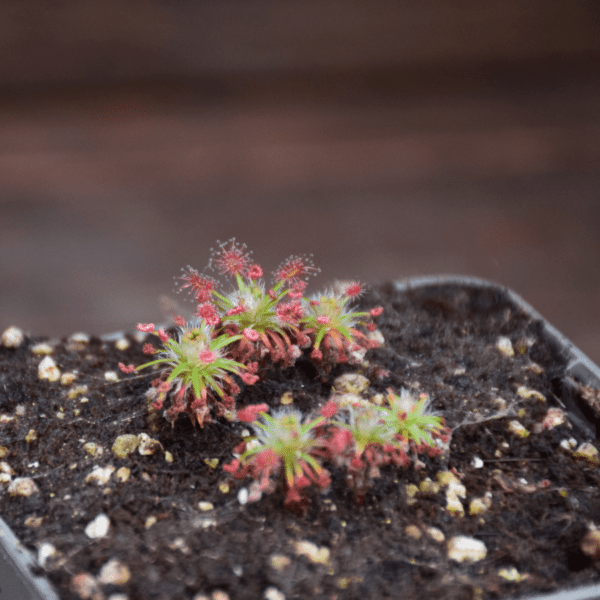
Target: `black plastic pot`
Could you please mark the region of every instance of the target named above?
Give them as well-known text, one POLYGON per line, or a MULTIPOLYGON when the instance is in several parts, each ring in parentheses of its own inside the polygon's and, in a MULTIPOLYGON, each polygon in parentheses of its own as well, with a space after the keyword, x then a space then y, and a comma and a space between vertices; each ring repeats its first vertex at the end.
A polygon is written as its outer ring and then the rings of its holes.
MULTIPOLYGON (((449 285, 485 288, 494 288, 508 296, 511 301, 534 319, 544 324, 540 335, 554 345, 561 349, 567 359, 566 374, 581 384, 595 388, 600 388, 600 368, 594 363, 525 301, 512 291, 489 281, 477 278, 458 276, 430 276, 403 280, 396 283, 396 288, 400 292, 412 289, 449 285)), ((36 569, 40 569, 36 558, 22 546, 4 521, 0 517, 0 600, 18 600, 22 599, 43 600, 59 600, 46 578, 34 574, 36 569)), ((585 438, 594 440, 598 434, 595 423, 588 419, 572 397, 570 387, 574 384, 568 379, 557 381, 556 399, 568 414, 572 423, 585 438)), ((527 596, 527 600, 587 600, 600 599, 600 584, 597 584, 535 596, 527 596)), ((104 336, 105 340, 117 339, 122 333, 104 336)))

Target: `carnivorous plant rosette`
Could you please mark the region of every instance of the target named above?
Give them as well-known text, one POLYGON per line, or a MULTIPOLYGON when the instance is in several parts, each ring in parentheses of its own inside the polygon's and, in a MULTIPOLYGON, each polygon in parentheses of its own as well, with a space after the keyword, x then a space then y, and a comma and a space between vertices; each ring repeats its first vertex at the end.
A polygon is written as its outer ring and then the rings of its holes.
POLYGON ((374 323, 362 319, 379 316, 383 310, 380 306, 367 312, 352 312, 348 306, 349 301, 359 296, 363 290, 362 284, 352 282, 344 287, 341 292, 331 291, 313 296, 310 300, 304 302, 305 308, 305 313, 300 322, 304 328, 304 332, 310 337, 313 349, 311 353, 311 358, 322 366, 325 372, 329 371, 334 364, 345 362, 359 363, 367 349, 379 346, 379 342, 371 340, 367 335, 357 329, 356 325, 364 325, 368 331, 374 331, 376 327, 374 323))
POLYGON ((430 404, 429 399, 426 395, 422 395, 418 400, 406 389, 402 387, 400 397, 394 393, 392 389, 388 387, 388 398, 389 408, 384 410, 384 420, 387 425, 396 430, 397 439, 413 442, 417 450, 426 450, 430 455, 438 453, 433 437, 445 438, 445 430, 443 417, 435 416, 427 412, 430 404))
POLYGON ((299 321, 304 313, 300 301, 307 283, 303 279, 309 274, 318 272, 309 257, 292 256, 283 263, 276 272, 274 284, 268 291, 262 279, 263 271, 261 266, 252 262, 245 246, 237 244, 233 238, 227 242, 218 245, 209 264, 210 268, 229 278, 234 278, 238 288, 227 294, 218 291, 215 280, 190 268, 181 278, 184 283, 180 285, 181 289, 188 289, 200 303, 196 314, 215 326, 219 325, 224 332, 232 336, 241 335, 230 349, 231 354, 240 362, 259 361, 263 367, 267 356, 274 363, 280 362, 283 367, 290 367, 301 354, 300 345, 307 345, 310 340, 299 330, 299 321), (283 302, 287 295, 289 301, 283 302))
POLYGON ((238 414, 239 419, 251 421, 255 436, 236 447, 236 452, 242 452, 239 458, 222 468, 241 479, 248 475, 258 481, 260 491, 273 491, 271 476, 283 475, 287 492, 284 504, 300 503, 305 499, 302 494, 302 489, 313 483, 323 489, 330 484, 329 474, 321 465, 317 459, 325 441, 316 434, 319 427, 327 418, 322 415, 313 419, 304 418, 300 411, 287 408, 276 411, 272 416, 266 413, 266 404, 260 413, 260 420, 253 420, 256 415, 250 406, 247 414, 238 414))
MULTIPOLYGON (((238 375, 247 383, 255 383, 252 366, 247 366, 226 357, 224 349, 242 336, 215 335, 215 331, 208 323, 198 320, 186 323, 179 319, 180 333, 177 339, 170 338, 162 329, 156 332, 153 324, 138 324, 138 330, 153 333, 158 336, 163 344, 164 350, 158 351, 159 358, 139 366, 136 371, 155 365, 163 365, 167 374, 165 379, 158 382, 157 390, 159 394, 152 406, 157 410, 161 409, 167 393, 170 393, 171 405, 165 414, 173 424, 179 413, 186 411, 193 421, 202 426, 211 419, 211 406, 218 417, 235 409, 234 396, 241 390, 230 375, 238 375)), ((146 353, 153 355, 156 351, 150 343, 145 346, 146 353)), ((132 368, 120 365, 121 369, 128 373, 132 368)))

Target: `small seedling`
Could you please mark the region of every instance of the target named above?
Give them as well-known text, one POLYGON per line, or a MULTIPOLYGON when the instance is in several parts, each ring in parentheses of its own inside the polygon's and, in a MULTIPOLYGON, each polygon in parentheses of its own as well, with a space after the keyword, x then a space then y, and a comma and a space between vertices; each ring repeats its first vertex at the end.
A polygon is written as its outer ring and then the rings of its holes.
MULTIPOLYGON (((162 329, 156 332, 153 324, 138 325, 139 330, 156 334, 163 344, 164 350, 158 352, 159 358, 137 367, 137 371, 157 364, 170 367, 166 379, 157 381, 158 398, 153 402, 153 409, 161 410, 166 394, 170 392, 172 400, 171 407, 166 411, 166 415, 173 424, 179 413, 186 411, 192 420, 202 426, 211 419, 210 410, 211 404, 219 416, 234 410, 234 398, 240 388, 229 375, 242 375, 247 366, 226 357, 225 348, 241 337, 223 334, 215 337, 213 329, 208 324, 201 321, 193 321, 185 324, 180 322, 181 329, 177 339, 170 338, 162 329)), ((155 353, 153 346, 149 343, 145 347, 146 353, 155 353)))
POLYGON ((425 394, 418 400, 407 390, 403 388, 399 397, 388 387, 388 395, 389 409, 385 410, 384 422, 391 428, 396 430, 397 438, 401 440, 412 441, 417 447, 424 446, 431 448, 436 448, 432 435, 439 437, 444 427, 442 418, 426 413, 430 403, 428 398, 425 394))
POLYGON ((267 359, 284 367, 290 367, 301 354, 300 346, 310 345, 310 340, 300 329, 300 320, 304 312, 300 302, 306 285, 305 277, 318 271, 309 257, 293 256, 286 260, 274 274, 274 285, 268 289, 262 280, 263 270, 261 266, 252 262, 245 246, 237 244, 234 238, 218 245, 218 250, 214 250, 209 267, 230 279, 234 278, 237 287, 229 293, 217 291, 217 281, 190 268, 181 278, 183 282, 179 289, 188 289, 199 303, 197 315, 213 326, 218 326, 229 335, 242 334, 229 351, 239 362, 257 361, 265 368, 267 359), (287 295, 289 301, 283 302, 287 295))
POLYGON ((271 476, 283 475, 287 492, 284 504, 300 503, 304 500, 302 490, 312 483, 322 488, 328 487, 330 480, 329 475, 317 460, 317 452, 323 445, 323 440, 315 434, 325 419, 324 415, 313 419, 305 419, 300 411, 293 409, 281 409, 272 416, 261 411, 261 418, 251 423, 256 435, 236 449, 242 453, 240 457, 223 468, 239 479, 249 475, 259 482, 259 490, 264 491, 272 491, 271 476))
POLYGON ((351 312, 347 305, 350 300, 357 297, 362 293, 363 289, 359 283, 354 282, 345 286, 340 294, 333 291, 322 294, 317 294, 305 303, 305 314, 300 320, 305 332, 312 340, 312 347, 311 358, 316 362, 321 365, 324 371, 328 372, 334 364, 348 362, 352 358, 351 362, 359 363, 367 349, 379 346, 378 342, 374 342, 355 327, 360 324, 372 332, 375 328, 375 324, 362 319, 379 316, 383 310, 381 307, 373 309, 369 312, 351 312))

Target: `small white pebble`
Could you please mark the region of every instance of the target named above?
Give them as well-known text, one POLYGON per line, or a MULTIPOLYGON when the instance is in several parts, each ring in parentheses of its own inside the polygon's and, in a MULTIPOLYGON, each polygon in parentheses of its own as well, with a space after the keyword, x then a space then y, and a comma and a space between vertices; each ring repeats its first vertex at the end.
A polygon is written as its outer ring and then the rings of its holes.
POLYGON ((93 539, 97 539, 106 536, 109 530, 110 526, 110 519, 104 514, 100 514, 85 527, 85 533, 89 538, 93 539))
POLYGON ((407 535, 415 539, 420 539, 422 535, 422 533, 418 526, 414 525, 408 525, 405 529, 406 536, 407 535))
POLYGON ((131 434, 123 434, 125 435, 118 436, 115 440, 112 447, 112 452, 119 458, 125 458, 130 454, 135 451, 139 444, 139 440, 138 436, 131 434))
POLYGON ((154 525, 158 520, 156 516, 152 516, 148 517, 145 523, 145 528, 148 529, 154 525))
POLYGON ((159 441, 152 438, 146 433, 142 433, 138 435, 139 446, 138 447, 138 451, 140 455, 151 455, 155 454, 158 450, 162 449, 162 445, 159 441))
POLYGON ((121 467, 117 470, 116 475, 117 479, 121 482, 124 482, 128 480, 131 472, 129 468, 125 467, 121 467))
POLYGON ((543 420, 542 425, 543 429, 547 429, 549 430, 567 422, 566 414, 561 409, 557 408, 550 408, 547 412, 543 420))
POLYGON ((521 438, 529 437, 530 433, 519 421, 513 420, 508 423, 508 428, 510 432, 521 438))
POLYGON ((503 578, 509 581, 518 582, 522 581, 522 580, 527 578, 527 575, 523 575, 519 573, 517 569, 513 566, 508 568, 503 568, 498 571, 498 576, 503 578))
POLYGON ((483 560, 487 554, 487 550, 485 544, 477 539, 465 536, 455 536, 448 541, 448 557, 456 562, 473 561, 483 560))
POLYGON ((566 450, 571 450, 577 446, 577 442, 574 438, 570 438, 568 439, 564 439, 560 442, 560 446, 566 450))
POLYGON ((21 329, 13 326, 6 329, 3 333, 1 338, 1 342, 5 347, 10 348, 17 348, 23 343, 24 339, 24 335, 21 329))
POLYGON ((56 364, 54 360, 49 356, 45 356, 40 363, 38 367, 38 379, 46 379, 52 382, 56 381, 60 379, 61 373, 56 364))
POLYGON ((338 377, 334 382, 334 387, 337 394, 346 393, 359 394, 366 390, 370 386, 370 382, 368 378, 359 374, 350 373, 338 377))
POLYGON ((319 548, 311 542, 305 540, 303 541, 299 541, 294 544, 296 553, 299 556, 303 555, 308 557, 313 563, 318 563, 326 565, 329 563, 330 553, 329 549, 326 547, 319 548))
POLYGON ((60 381, 61 385, 70 385, 76 378, 77 377, 76 373, 70 372, 61 375, 60 381))
POLYGON ((44 519, 45 518, 41 517, 30 516, 25 519, 24 524, 27 527, 33 528, 37 528, 41 526, 44 519))
POLYGON ((108 371, 104 373, 104 376, 105 380, 114 382, 118 382, 119 381, 118 374, 114 371, 108 371))
POLYGON ((38 563, 44 568, 48 559, 53 557, 57 555, 56 548, 51 544, 46 542, 41 545, 38 550, 38 563))
POLYGON ((129 568, 123 563, 118 560, 113 558, 103 565, 98 576, 98 580, 101 584, 124 585, 128 582, 131 576, 129 568))
POLYGON ((464 507, 462 503, 459 499, 455 491, 451 489, 446 490, 446 509, 451 515, 456 516, 464 516, 465 512, 464 507))
POLYGON ((502 336, 497 339, 496 348, 503 354, 508 357, 514 356, 514 351, 510 338, 502 336))
POLYGON ((185 554, 189 553, 189 549, 185 542, 185 541, 182 537, 178 537, 173 540, 171 544, 169 544, 169 548, 173 550, 179 550, 183 552, 185 554))
POLYGON ((89 442, 84 444, 84 448, 85 452, 95 458, 100 458, 103 454, 104 450, 102 446, 94 442, 89 442))
POLYGON ((129 341, 125 338, 121 338, 115 342, 115 345, 117 349, 123 351, 128 349, 130 345, 129 341))
POLYGON ((473 516, 480 515, 484 513, 488 510, 491 505, 491 493, 489 497, 485 496, 481 498, 476 498, 472 500, 469 505, 469 515, 473 516))
POLYGON ((270 587, 265 590, 264 595, 265 600, 285 600, 285 595, 281 591, 274 587, 270 587))
POLYGON ((546 402, 545 398, 539 391, 528 388, 524 386, 520 386, 517 390, 517 394, 521 397, 525 399, 535 398, 537 400, 542 402, 546 402))
POLYGON ((48 355, 52 353, 53 349, 51 345, 47 343, 42 342, 32 346, 31 351, 36 355, 48 355))
POLYGON ((0 473, 4 473, 10 475, 14 475, 15 473, 14 471, 7 462, 3 461, 1 462, 0 463, 0 473))
POLYGON ((115 470, 115 466, 109 465, 105 467, 96 466, 86 477, 85 482, 88 483, 95 482, 98 486, 104 485, 108 482, 112 474, 115 470))
POLYGON ((90 339, 90 337, 87 333, 79 332, 78 332, 73 334, 69 337, 69 341, 72 342, 76 343, 85 344, 89 343, 90 339))
POLYGON ((15 478, 10 484, 8 488, 8 493, 12 496, 28 497, 40 491, 32 478, 15 478))
POLYGON ((285 555, 279 554, 272 554, 269 558, 269 563, 272 568, 278 571, 284 570, 286 568, 291 564, 291 559, 285 555))
POLYGON ((483 467, 484 466, 484 462, 483 461, 480 457, 476 456, 474 456, 471 462, 471 464, 474 468, 478 469, 483 467))
POLYGON ((78 385, 80 386, 75 386, 68 391, 67 394, 67 398, 70 399, 74 399, 81 395, 82 395, 88 392, 88 386, 86 385, 78 385))
POLYGON ((116 593, 118 594, 112 594, 106 599, 109 600, 129 600, 129 596, 126 594, 120 593, 116 593))
POLYGON ((100 591, 97 583, 94 577, 88 573, 80 573, 73 576, 71 582, 71 587, 78 596, 84 600, 89 600, 104 597, 99 595, 100 591))
POLYGON ((249 493, 247 488, 241 488, 238 493, 237 497, 239 504, 243 506, 244 505, 248 502, 249 493))
POLYGON ((438 543, 442 543, 445 539, 445 536, 441 530, 437 528, 433 527, 429 527, 428 529, 427 527, 427 534, 438 543))
POLYGON ((586 460, 589 465, 594 466, 600 466, 600 456, 598 451, 591 443, 587 442, 582 444, 573 452, 573 456, 577 458, 581 458, 586 460))

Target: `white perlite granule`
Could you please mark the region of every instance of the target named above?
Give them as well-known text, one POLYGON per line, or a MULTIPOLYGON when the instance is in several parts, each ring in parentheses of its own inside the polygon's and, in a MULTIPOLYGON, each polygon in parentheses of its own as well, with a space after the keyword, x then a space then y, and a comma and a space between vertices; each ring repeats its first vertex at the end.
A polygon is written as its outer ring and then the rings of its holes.
POLYGON ((478 561, 483 559, 486 557, 487 551, 485 544, 477 539, 465 536, 456 536, 448 541, 448 557, 453 560, 458 562, 469 561, 478 561))
POLYGON ((87 525, 85 529, 85 532, 88 537, 92 539, 97 539, 106 536, 110 527, 110 519, 104 514, 99 514, 96 518, 87 525))

